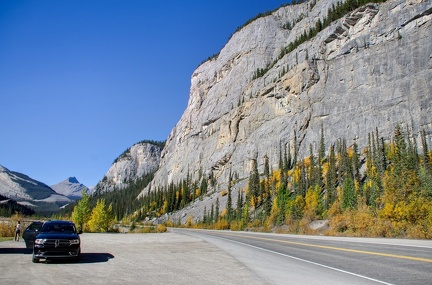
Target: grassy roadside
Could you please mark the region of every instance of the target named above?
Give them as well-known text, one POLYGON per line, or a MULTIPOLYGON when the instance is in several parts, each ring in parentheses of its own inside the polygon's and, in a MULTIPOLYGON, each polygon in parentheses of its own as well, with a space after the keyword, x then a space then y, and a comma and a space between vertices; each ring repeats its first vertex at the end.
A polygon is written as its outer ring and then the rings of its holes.
POLYGON ((13 240, 13 237, 0 237, 0 242, 9 241, 13 240))

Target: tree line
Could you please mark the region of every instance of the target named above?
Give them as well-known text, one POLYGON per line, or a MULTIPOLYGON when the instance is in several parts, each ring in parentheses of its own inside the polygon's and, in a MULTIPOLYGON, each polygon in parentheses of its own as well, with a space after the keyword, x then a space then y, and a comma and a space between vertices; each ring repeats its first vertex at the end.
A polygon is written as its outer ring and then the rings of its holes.
POLYGON ((36 214, 34 210, 26 206, 18 204, 16 201, 6 197, 2 195, 0 195, 0 216, 6 217, 10 217, 16 213, 20 213, 22 215, 28 216, 36 214))
POLYGON ((114 230, 112 225, 116 222, 119 222, 132 216, 141 208, 141 201, 137 198, 141 191, 153 180, 153 173, 149 173, 135 180, 129 181, 127 187, 120 189, 115 189, 109 192, 101 192, 97 190, 94 194, 88 195, 84 190, 82 193, 82 198, 78 201, 69 205, 52 217, 59 219, 72 219, 81 230, 92 232, 105 232, 114 230))
MULTIPOLYGON (((399 126, 395 128, 392 138, 387 140, 380 136, 378 129, 368 134, 368 144, 363 150, 359 150, 356 140, 349 146, 345 139, 340 139, 327 147, 324 138, 324 130, 322 125, 320 139, 315 150, 310 144, 308 157, 298 158, 297 142, 279 145, 278 169, 271 169, 269 158, 264 154, 262 174, 258 170, 258 161, 253 160, 247 187, 238 190, 236 197, 232 194, 238 179, 238 174, 229 172, 228 187, 217 193, 217 200, 198 217, 190 216, 185 224, 175 221, 178 226, 188 226, 217 229, 243 230, 249 228, 265 231, 270 231, 282 226, 287 232, 298 233, 315 233, 308 227, 312 221, 324 219, 329 220, 329 229, 326 234, 335 235, 432 238, 432 152, 430 152, 425 129, 420 132, 420 146, 415 135, 399 126), (220 200, 223 196, 226 200, 225 207, 221 207, 220 200)), ((135 199, 153 178, 151 174, 131 183, 128 188, 89 196, 83 193, 83 199, 74 205, 71 217, 80 227, 90 231, 109 231, 113 222, 127 219, 136 222, 173 213, 187 206, 192 202, 214 192, 217 187, 215 178, 199 175, 198 180, 192 180, 189 174, 180 182, 150 189, 139 199, 135 199)), ((167 225, 174 226, 173 221, 168 221, 167 225)))
POLYGON ((209 182, 211 186, 215 186, 215 181, 212 176, 208 179, 200 175, 197 181, 192 181, 188 172, 185 179, 177 183, 172 182, 167 186, 158 186, 154 189, 149 188, 147 193, 140 199, 141 209, 136 214, 134 218, 137 222, 146 218, 150 218, 159 217, 167 213, 171 213, 184 208, 196 199, 199 199, 208 193, 209 182))
MULTIPOLYGON (((269 167, 268 157, 264 156, 264 173, 258 174, 257 162, 253 160, 253 169, 250 174, 248 187, 239 192, 235 208, 230 195, 225 209, 218 214, 219 200, 209 209, 204 209, 203 218, 195 222, 195 226, 219 229, 240 230, 251 227, 267 231, 279 226, 288 226, 288 232, 299 233, 313 233, 308 226, 313 220, 328 219, 330 224, 327 234, 341 235, 428 238, 432 238, 432 153, 429 149, 425 129, 420 132, 422 152, 419 152, 416 138, 413 134, 396 126, 391 142, 386 142, 379 134, 378 129, 368 135, 368 146, 360 153, 356 142, 348 146, 345 139, 339 140, 326 149, 322 130, 318 151, 314 152, 311 144, 309 156, 301 160, 297 160, 289 145, 280 148, 279 168, 273 171, 269 167)), ((231 195, 232 178, 230 174, 227 194, 231 195)))

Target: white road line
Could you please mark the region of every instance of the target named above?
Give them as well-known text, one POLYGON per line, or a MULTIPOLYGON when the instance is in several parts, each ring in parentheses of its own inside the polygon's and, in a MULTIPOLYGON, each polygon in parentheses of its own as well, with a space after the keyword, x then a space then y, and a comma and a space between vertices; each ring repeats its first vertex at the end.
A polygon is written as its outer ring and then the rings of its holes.
POLYGON ((395 284, 385 282, 383 281, 372 278, 362 275, 347 271, 329 266, 322 264, 303 259, 299 258, 289 255, 270 250, 245 243, 233 240, 218 236, 212 236, 215 238, 219 238, 228 241, 246 246, 264 251, 279 255, 290 258, 296 260, 311 264, 325 268, 336 271, 354 276, 365 279, 382 284, 390 285, 394 285, 395 284))

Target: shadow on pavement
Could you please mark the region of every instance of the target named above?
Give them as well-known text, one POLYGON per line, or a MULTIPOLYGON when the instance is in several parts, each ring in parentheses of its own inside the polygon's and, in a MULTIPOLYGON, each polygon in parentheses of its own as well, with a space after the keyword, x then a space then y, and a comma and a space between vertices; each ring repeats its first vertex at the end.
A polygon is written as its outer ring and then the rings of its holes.
POLYGON ((97 263, 106 262, 110 259, 114 258, 115 257, 111 254, 107 253, 81 253, 81 257, 80 257, 79 261, 75 261, 68 259, 56 259, 42 260, 41 262, 52 264, 82 264, 97 263))
POLYGON ((97 263, 106 262, 110 259, 114 258, 115 257, 111 254, 107 253, 81 253, 81 257, 80 257, 79 261, 75 261, 68 259, 55 259, 57 258, 46 260, 42 259, 40 262, 52 264, 82 264, 97 263))
MULTIPOLYGON (((97 263, 106 262, 115 257, 112 254, 108 253, 81 253, 81 256, 78 262, 79 263, 97 263)), ((32 249, 22 248, 16 248, 10 247, 12 248, 0 248, 0 255, 3 254, 32 254, 32 249)), ((50 262, 61 263, 70 263, 70 260, 64 259, 66 260, 57 260, 53 259, 55 260, 50 260, 50 262)), ((77 262, 72 262, 75 263, 77 262)))
POLYGON ((32 249, 22 248, 0 248, 0 254, 32 254, 32 249))
POLYGON ((80 258, 79 263, 95 263, 106 262, 114 257, 112 254, 108 253, 81 253, 81 257, 80 258))

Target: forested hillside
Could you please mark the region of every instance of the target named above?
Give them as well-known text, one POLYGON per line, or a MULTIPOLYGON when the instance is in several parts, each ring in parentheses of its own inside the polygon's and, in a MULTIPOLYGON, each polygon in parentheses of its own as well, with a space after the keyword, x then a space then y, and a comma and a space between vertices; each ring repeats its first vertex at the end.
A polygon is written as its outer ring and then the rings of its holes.
MULTIPOLYGON (((315 233, 308 227, 313 220, 329 219, 330 227, 326 234, 335 235, 432 238, 432 182, 431 167, 432 153, 426 140, 426 133, 422 130, 420 146, 414 134, 403 130, 399 126, 395 129, 393 138, 387 142, 377 131, 368 135, 369 146, 360 151, 355 142, 349 146, 344 138, 327 146, 323 139, 319 142, 319 150, 310 149, 310 155, 303 159, 297 158, 289 146, 280 150, 279 169, 271 170, 267 160, 264 173, 258 173, 256 160, 247 187, 236 197, 232 197, 231 188, 236 182, 235 173, 231 174, 228 189, 221 191, 221 197, 228 195, 227 207, 221 209, 218 201, 205 210, 201 217, 190 217, 187 224, 207 228, 241 230, 248 228, 266 231, 286 225, 286 231, 294 233, 315 233)), ((207 191, 207 181, 203 178, 200 183, 185 180, 177 185, 171 184, 168 188, 163 187, 144 197, 142 201, 143 207, 136 219, 139 220, 146 216, 158 216, 183 208, 195 199, 200 199, 207 191)))
POLYGON ((31 215, 35 214, 35 211, 28 207, 19 204, 15 201, 11 199, 4 196, 0 195, 0 217, 9 217, 16 213, 19 213, 23 215, 31 215))

